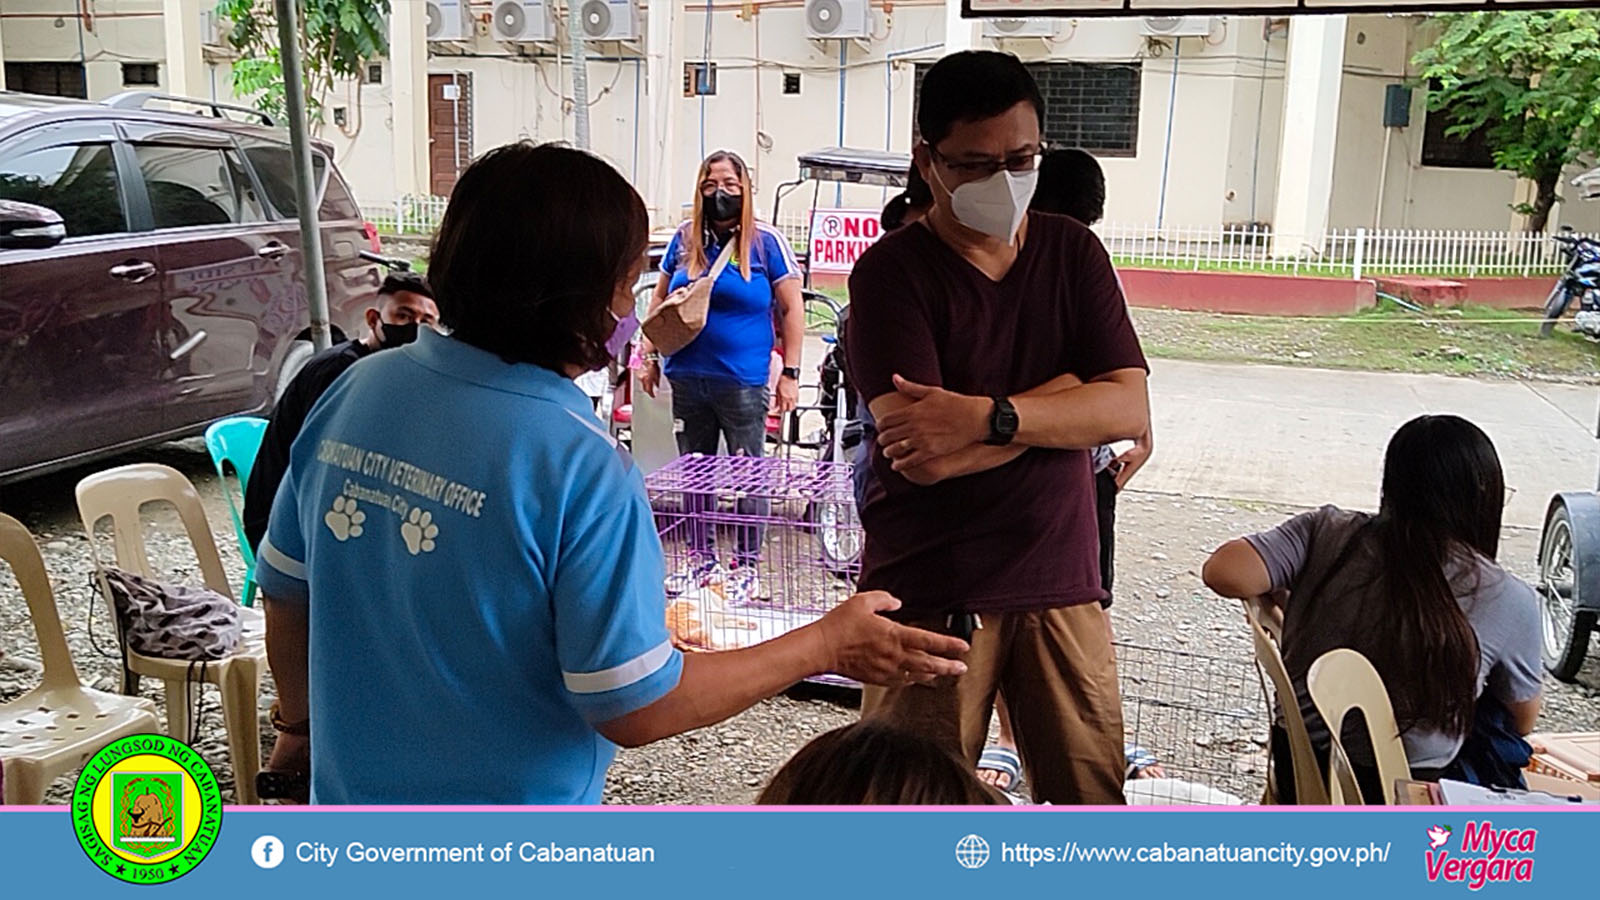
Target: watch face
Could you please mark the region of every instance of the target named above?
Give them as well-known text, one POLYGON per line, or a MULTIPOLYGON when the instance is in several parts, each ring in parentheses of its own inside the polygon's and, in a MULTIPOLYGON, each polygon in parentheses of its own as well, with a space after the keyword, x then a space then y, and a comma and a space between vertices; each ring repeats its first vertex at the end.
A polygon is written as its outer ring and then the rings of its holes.
POLYGON ((1019 418, 1014 406, 1008 402, 997 402, 996 405, 993 423, 995 430, 1003 434, 1010 434, 1015 432, 1018 426, 1019 418))

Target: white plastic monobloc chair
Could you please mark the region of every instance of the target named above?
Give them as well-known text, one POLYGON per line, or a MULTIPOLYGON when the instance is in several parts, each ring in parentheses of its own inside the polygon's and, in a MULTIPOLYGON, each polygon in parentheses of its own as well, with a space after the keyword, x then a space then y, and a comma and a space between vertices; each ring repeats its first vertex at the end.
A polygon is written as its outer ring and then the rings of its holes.
POLYGON ((0 558, 9 566, 26 600, 43 661, 43 681, 38 687, 0 707, 0 762, 3 766, 4 803, 28 805, 40 803, 53 780, 82 766, 88 759, 112 741, 125 736, 154 733, 159 730, 154 703, 83 687, 63 633, 54 596, 42 558, 29 530, 15 519, 0 513, 0 558))
MULTIPOLYGON (((1272 683, 1282 713, 1289 741, 1296 805, 1327 805, 1329 799, 1303 718, 1298 700, 1274 635, 1275 629, 1267 611, 1257 601, 1245 600, 1244 607, 1253 636, 1256 661, 1272 683)), ((1276 802, 1273 779, 1269 777, 1267 802, 1276 802)))
MULTIPOLYGON (((258 609, 239 607, 244 636, 237 654, 202 666, 189 661, 158 658, 127 651, 123 693, 134 693, 140 675, 163 680, 169 735, 187 741, 191 724, 186 694, 191 678, 219 687, 234 776, 237 802, 256 804, 255 776, 260 766, 258 693, 266 660, 264 616, 258 609)), ((117 568, 157 580, 161 576, 151 568, 145 546, 140 509, 150 503, 167 503, 176 508, 195 552, 206 587, 234 599, 199 497, 190 481, 173 468, 154 464, 136 464, 108 470, 82 479, 76 490, 79 512, 94 551, 97 570, 105 565, 94 537, 97 524, 110 518, 117 568)))
POLYGON ((1410 779, 1411 773, 1389 696, 1380 676, 1367 658, 1356 650, 1341 648, 1326 652, 1311 665, 1306 683, 1314 704, 1330 730, 1331 744, 1328 793, 1333 804, 1369 802, 1374 804, 1393 805, 1398 803, 1397 782, 1410 779), (1384 795, 1378 798, 1363 798, 1340 738, 1345 717, 1354 708, 1363 713, 1384 795))

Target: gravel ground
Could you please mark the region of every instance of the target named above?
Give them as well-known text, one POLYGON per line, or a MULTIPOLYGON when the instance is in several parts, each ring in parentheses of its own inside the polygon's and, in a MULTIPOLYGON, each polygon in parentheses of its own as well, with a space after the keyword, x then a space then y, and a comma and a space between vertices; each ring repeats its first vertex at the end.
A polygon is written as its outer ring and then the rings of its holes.
MULTIPOLYGON (((1222 719, 1246 714, 1254 725, 1264 720, 1265 707, 1259 691, 1236 676, 1250 665, 1250 645, 1236 606, 1208 595, 1197 576, 1205 554, 1225 539, 1273 525, 1297 510, 1214 499, 1146 494, 1134 490, 1125 495, 1119 509, 1117 601, 1111 616, 1121 652, 1130 734, 1182 773, 1246 796, 1261 784, 1259 730, 1253 727, 1231 734, 1222 719), (1176 680, 1214 712, 1164 719, 1173 706, 1152 701, 1176 680)), ((738 804, 750 802, 773 771, 812 737, 856 719, 854 693, 802 685, 723 724, 637 750, 623 751, 610 771, 606 802, 628 804, 738 804)), ((89 637, 90 559, 72 499, 72 485, 87 471, 75 471, 0 489, 0 509, 23 520, 41 541, 70 645, 84 681, 102 689, 115 689, 116 661, 99 655, 89 637)), ((27 611, 8 573, 0 584, 0 702, 12 699, 37 683, 37 655, 27 611)), ((228 570, 238 585, 243 571, 222 496, 207 456, 196 441, 143 451, 139 459, 171 464, 197 483, 228 570)), ((1541 730, 1600 730, 1600 658, 1593 652, 1575 685, 1548 680, 1541 730)), ((178 576, 195 577, 196 563, 172 516, 156 516, 149 547, 159 566, 178 576)), ((216 693, 206 693, 199 749, 217 770, 226 797, 231 795, 233 780, 216 693)), ((1509 529, 1502 547, 1502 558, 1518 575, 1533 576, 1538 537, 1533 531, 1509 529)), ((103 603, 96 606, 93 631, 100 648, 114 647, 103 603)), ((53 787, 48 801, 65 803, 71 784, 64 778, 53 787)), ((161 688, 147 680, 143 693, 159 701, 161 688)), ((270 744, 270 731, 263 720, 264 743, 270 744)))

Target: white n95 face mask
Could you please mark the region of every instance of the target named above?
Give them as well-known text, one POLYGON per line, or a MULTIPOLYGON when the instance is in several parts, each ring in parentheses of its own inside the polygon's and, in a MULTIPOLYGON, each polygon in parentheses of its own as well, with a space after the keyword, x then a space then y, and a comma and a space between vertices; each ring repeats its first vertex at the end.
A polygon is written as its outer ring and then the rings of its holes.
MULTIPOLYGON (((1022 172, 1003 170, 981 180, 961 185, 951 192, 953 212, 959 222, 970 229, 1009 243, 1014 240, 1036 190, 1038 178, 1037 170, 1022 172)), ((935 175, 943 188, 942 179, 935 168, 935 175)))

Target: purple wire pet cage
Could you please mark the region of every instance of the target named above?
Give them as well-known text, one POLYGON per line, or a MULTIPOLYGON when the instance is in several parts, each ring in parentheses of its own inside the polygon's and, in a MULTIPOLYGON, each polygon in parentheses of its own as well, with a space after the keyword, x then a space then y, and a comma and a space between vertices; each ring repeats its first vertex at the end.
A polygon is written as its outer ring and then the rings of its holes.
POLYGON ((863 534, 856 513, 849 465, 786 457, 707 456, 685 455, 645 479, 666 560, 667 620, 676 643, 689 649, 724 650, 749 646, 813 622, 855 592, 863 534))

